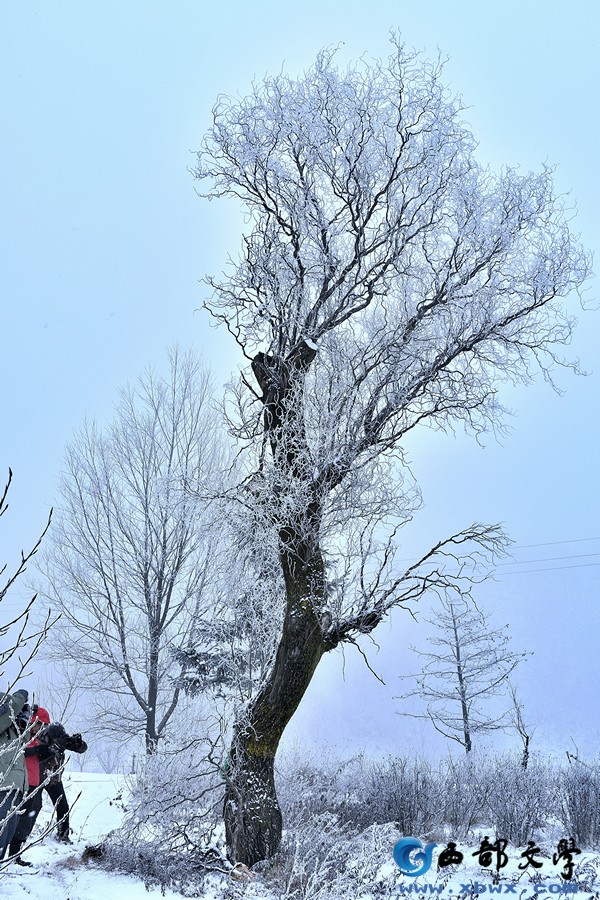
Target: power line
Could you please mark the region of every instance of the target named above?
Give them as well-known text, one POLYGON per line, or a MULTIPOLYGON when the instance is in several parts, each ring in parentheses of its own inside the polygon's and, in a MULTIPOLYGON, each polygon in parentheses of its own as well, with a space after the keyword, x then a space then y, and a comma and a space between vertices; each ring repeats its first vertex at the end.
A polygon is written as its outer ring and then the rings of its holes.
POLYGON ((573 555, 527 560, 515 560, 511 562, 504 562, 496 564, 501 566, 512 565, 530 564, 530 563, 562 561, 564 560, 586 558, 600 556, 599 551, 594 553, 573 555))
MULTIPOLYGON (((600 552, 596 552, 585 554, 576 554, 558 557, 552 557, 530 560, 515 560, 511 562, 500 562, 495 565, 497 566, 518 565, 541 562, 560 561, 570 559, 575 559, 600 556, 600 552)), ((585 538, 548 542, 525 545, 513 545, 510 550, 516 550, 550 546, 554 546, 575 543, 594 541, 600 541, 600 537, 585 538)), ((410 558, 401 558, 397 562, 407 562, 411 563, 418 562, 419 557, 412 557, 410 558)))
POLYGON ((523 574, 539 572, 547 572, 570 569, 578 569, 588 567, 596 566, 600 565, 600 562, 569 566, 551 567, 539 568, 531 570, 520 570, 518 571, 510 570, 499 573, 500 577, 509 574, 515 575, 516 574, 523 574))
POLYGON ((588 538, 572 539, 540 543, 525 545, 515 545, 513 549, 526 549, 547 546, 553 546, 563 544, 596 541, 600 540, 600 537, 586 537, 588 538))

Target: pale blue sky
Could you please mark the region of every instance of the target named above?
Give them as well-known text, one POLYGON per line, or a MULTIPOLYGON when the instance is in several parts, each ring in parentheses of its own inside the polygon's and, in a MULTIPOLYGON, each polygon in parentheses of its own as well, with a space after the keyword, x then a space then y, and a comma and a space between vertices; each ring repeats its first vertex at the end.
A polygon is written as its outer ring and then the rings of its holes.
MULTIPOLYGON (((341 44, 340 58, 387 55, 389 28, 398 27, 408 45, 448 55, 447 80, 464 98, 483 161, 534 168, 546 161, 556 164, 559 189, 571 192, 580 209, 575 226, 592 251, 599 245, 599 7, 593 0, 508 2, 312 2, 150 2, 73 0, 10 3, 0 2, 0 81, 2 120, 0 183, 0 370, 0 472, 13 467, 12 509, 0 528, 0 561, 11 558, 37 535, 52 502, 64 445, 85 417, 108 417, 118 389, 150 363, 163 365, 166 346, 176 341, 201 349, 221 385, 238 361, 228 336, 209 330, 206 314, 197 311, 206 295, 201 276, 220 269, 228 253, 237 253, 240 229, 233 208, 197 199, 187 168, 210 120, 211 107, 218 93, 245 93, 252 79, 285 67, 291 74, 309 66, 322 45, 341 44)), ((518 546, 599 537, 597 463, 600 318, 592 312, 584 314, 572 349, 592 375, 585 380, 558 374, 566 395, 558 397, 542 384, 504 396, 516 410, 511 437, 482 451, 474 442, 428 434, 414 437, 410 448, 427 504, 407 541, 407 556, 473 520, 504 521, 518 546)), ((550 573, 505 576, 482 592, 481 604, 512 624, 516 642, 537 651, 523 676, 523 700, 540 737, 558 745, 572 733, 591 753, 599 750, 598 702, 600 617, 597 587, 600 555, 515 567, 519 570, 578 565, 550 573)), ((417 639, 405 616, 382 628, 382 653, 373 661, 386 676, 387 689, 366 678, 349 657, 345 686, 338 676, 339 658, 329 660, 312 693, 322 693, 322 708, 309 695, 295 725, 317 740, 324 715, 344 735, 363 733, 373 744, 401 742, 406 726, 394 716, 395 670, 406 666, 405 631, 417 639)), ((599 540, 519 550, 522 560, 600 552, 599 540)))

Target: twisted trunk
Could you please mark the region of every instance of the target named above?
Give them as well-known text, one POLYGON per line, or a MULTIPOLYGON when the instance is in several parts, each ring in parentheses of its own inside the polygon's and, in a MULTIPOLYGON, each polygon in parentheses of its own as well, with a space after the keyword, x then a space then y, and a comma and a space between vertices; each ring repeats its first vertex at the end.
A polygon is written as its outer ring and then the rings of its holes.
POLYGON ((282 819, 274 785, 274 761, 281 736, 301 701, 325 649, 321 630, 317 586, 322 596, 323 564, 320 552, 313 550, 309 557, 302 558, 291 550, 287 541, 281 559, 286 585, 286 613, 280 642, 270 676, 251 706, 246 720, 236 726, 230 754, 231 761, 226 788, 224 814, 228 849, 231 859, 249 866, 273 855, 281 841, 282 819))
POLYGON ((325 649, 321 627, 321 616, 324 604, 324 564, 319 539, 321 509, 319 498, 311 494, 305 473, 309 454, 303 425, 302 404, 297 402, 303 376, 315 352, 304 346, 302 361, 294 366, 259 355, 253 368, 264 394, 265 410, 265 430, 268 434, 275 463, 284 476, 284 483, 301 482, 306 489, 305 500, 278 530, 280 564, 285 587, 285 614, 281 636, 271 674, 250 707, 244 720, 236 723, 232 742, 224 805, 224 816, 228 849, 231 860, 250 866, 274 854, 281 840, 282 818, 274 784, 274 762, 280 739, 306 691, 325 649))

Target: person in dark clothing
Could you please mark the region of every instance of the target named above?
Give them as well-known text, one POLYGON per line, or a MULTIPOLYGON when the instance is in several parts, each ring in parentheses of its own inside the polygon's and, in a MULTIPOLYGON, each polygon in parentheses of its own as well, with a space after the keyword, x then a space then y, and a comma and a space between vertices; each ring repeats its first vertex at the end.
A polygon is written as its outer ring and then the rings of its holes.
POLYGON ((20 858, 19 851, 29 836, 42 806, 42 785, 45 767, 56 754, 47 744, 40 743, 39 736, 44 726, 50 724, 50 717, 47 711, 40 707, 35 707, 29 725, 29 735, 31 739, 25 748, 24 753, 27 773, 28 789, 16 820, 16 825, 13 836, 10 841, 9 852, 18 865, 27 866, 32 864, 20 858))
POLYGON ((69 736, 61 723, 53 723, 46 728, 42 734, 42 740, 50 750, 52 754, 45 765, 46 778, 49 779, 43 786, 50 797, 55 809, 57 817, 57 836, 59 841, 70 843, 69 807, 62 780, 62 774, 65 762, 65 752, 85 753, 88 748, 80 733, 69 736))
POLYGON ((24 808, 18 822, 16 831, 10 845, 10 853, 20 865, 30 865, 19 857, 20 850, 29 837, 42 806, 42 789, 46 790, 51 799, 57 815, 57 836, 60 841, 70 844, 69 808, 61 778, 65 760, 65 751, 84 753, 87 749, 87 745, 80 734, 69 736, 62 725, 58 723, 50 724, 50 717, 46 709, 34 706, 31 727, 32 740, 25 750, 28 776, 30 785, 24 808))

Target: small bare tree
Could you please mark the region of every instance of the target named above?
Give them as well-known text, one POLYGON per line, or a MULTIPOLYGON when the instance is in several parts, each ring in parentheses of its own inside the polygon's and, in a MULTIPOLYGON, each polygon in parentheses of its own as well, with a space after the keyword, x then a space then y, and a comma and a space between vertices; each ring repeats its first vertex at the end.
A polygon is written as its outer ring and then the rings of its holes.
POLYGON ((403 695, 404 699, 417 696, 426 704, 427 712, 422 714, 402 713, 417 718, 428 718, 440 734, 461 744, 467 753, 472 751, 472 736, 505 729, 512 721, 516 700, 508 680, 515 668, 528 654, 511 651, 507 627, 490 629, 489 617, 480 611, 470 598, 441 597, 433 618, 426 619, 433 627, 434 631, 427 641, 432 650, 411 649, 425 662, 419 675, 404 676, 417 682, 415 689, 403 695), (511 708, 498 713, 491 701, 504 692, 511 693, 511 708))
POLYGON ((214 536, 198 496, 205 496, 215 472, 218 428, 212 409, 208 376, 194 356, 171 351, 169 378, 163 379, 151 370, 121 394, 112 423, 104 430, 87 423, 67 449, 57 526, 43 565, 46 595, 63 617, 52 642, 54 655, 67 660, 79 688, 86 690, 97 725, 120 740, 144 733, 147 753, 152 753, 176 709, 181 691, 182 669, 173 664, 172 647, 195 645, 201 613, 212 606, 211 580, 214 536))
POLYGON ((517 689, 513 682, 508 680, 508 689, 512 706, 510 714, 510 724, 518 733, 523 746, 523 750, 521 760, 521 765, 523 769, 527 769, 529 764, 531 735, 530 728, 525 722, 523 709, 523 705, 518 696, 517 689))

